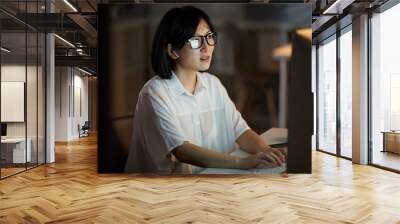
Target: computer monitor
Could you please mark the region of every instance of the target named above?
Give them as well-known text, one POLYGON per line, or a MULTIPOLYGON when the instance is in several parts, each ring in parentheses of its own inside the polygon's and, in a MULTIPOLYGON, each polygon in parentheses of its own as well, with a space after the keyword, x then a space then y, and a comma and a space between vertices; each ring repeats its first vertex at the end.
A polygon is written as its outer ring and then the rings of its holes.
POLYGON ((290 129, 288 136, 289 141, 288 144, 289 152, 287 162, 287 173, 311 173, 311 165, 312 161, 311 150, 311 138, 313 131, 313 98, 311 90, 311 38, 311 29, 299 29, 292 33, 292 54, 289 69, 288 82, 289 86, 288 97, 288 126, 290 129), (298 111, 301 107, 301 116, 298 111), (289 150, 295 148, 297 150, 289 150))
POLYGON ((3 136, 7 136, 7 124, 5 123, 1 123, 1 134, 2 138, 3 136))

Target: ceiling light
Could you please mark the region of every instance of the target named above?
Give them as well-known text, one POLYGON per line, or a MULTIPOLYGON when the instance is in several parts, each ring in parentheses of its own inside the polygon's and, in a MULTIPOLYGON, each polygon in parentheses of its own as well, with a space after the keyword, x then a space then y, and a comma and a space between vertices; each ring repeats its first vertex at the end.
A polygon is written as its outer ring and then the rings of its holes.
POLYGON ((1 51, 3 51, 7 53, 10 53, 12 51, 4 47, 1 47, 1 51))
POLYGON ((354 2, 356 0, 337 0, 326 9, 324 11, 322 14, 326 15, 327 14, 342 14, 344 9, 354 2))
POLYGON ((67 4, 74 12, 78 12, 78 10, 69 2, 67 1, 69 0, 63 0, 65 4, 67 4))
POLYGON ((53 35, 68 45, 73 48, 75 48, 75 45, 74 45, 65 39, 60 36, 56 34, 53 35))
POLYGON ((82 69, 78 67, 78 71, 79 70, 84 73, 90 76, 92 76, 92 74, 87 71, 82 69))

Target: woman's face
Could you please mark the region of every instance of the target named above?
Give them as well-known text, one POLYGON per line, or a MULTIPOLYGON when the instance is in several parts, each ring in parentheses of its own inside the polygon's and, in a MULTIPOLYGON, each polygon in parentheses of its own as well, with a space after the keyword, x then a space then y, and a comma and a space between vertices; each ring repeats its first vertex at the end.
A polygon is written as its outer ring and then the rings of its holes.
MULTIPOLYGON (((213 54, 214 46, 207 45, 207 43, 204 37, 202 46, 198 49, 192 49, 190 43, 186 42, 184 46, 180 49, 176 51, 179 57, 176 61, 176 66, 183 70, 196 71, 204 71, 209 69, 212 57, 212 52, 213 54)), ((209 27, 205 20, 201 19, 198 26, 194 36, 204 36, 212 32, 209 27)))

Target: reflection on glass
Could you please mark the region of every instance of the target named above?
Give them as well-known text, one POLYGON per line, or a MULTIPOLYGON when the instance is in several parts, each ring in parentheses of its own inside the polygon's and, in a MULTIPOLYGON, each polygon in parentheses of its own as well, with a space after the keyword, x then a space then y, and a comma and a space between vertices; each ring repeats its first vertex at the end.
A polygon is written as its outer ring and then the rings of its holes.
POLYGON ((388 132, 400 130, 400 107, 399 103, 400 95, 400 64, 398 60, 398 54, 400 51, 400 44, 398 41, 400 37, 400 29, 397 24, 400 19, 400 5, 396 5, 390 9, 380 14, 375 15, 372 19, 372 65, 371 95, 372 95, 371 103, 372 129, 372 163, 398 170, 400 170, 400 157, 398 153, 400 153, 400 133, 390 133, 392 139, 386 142, 387 146, 392 145, 391 149, 383 144, 384 140, 384 136, 382 132, 388 132))
POLYGON ((312 49, 312 83, 313 101, 313 128, 312 145, 312 149, 315 150, 316 148, 316 133, 317 129, 316 128, 317 122, 316 105, 317 107, 316 98, 316 77, 317 73, 316 68, 317 68, 316 55, 316 48, 313 44, 312 49))
POLYGON ((46 57, 45 46, 45 35, 39 32, 38 39, 38 75, 37 80, 38 86, 37 84, 38 94, 38 134, 37 138, 38 140, 37 144, 38 150, 38 154, 37 161, 39 165, 45 163, 45 61, 46 57))
POLYGON ((29 145, 26 141, 26 130, 25 109, 26 74, 26 36, 24 32, 18 33, 1 33, 1 45, 9 50, 7 51, 1 51, 1 123, 6 125, 6 134, 2 134, 1 147, 1 173, 2 177, 8 176, 25 170, 26 161, 30 161, 31 152, 29 145))
POLYGON ((321 150, 333 153, 336 153, 336 41, 335 39, 323 45, 318 48, 318 63, 319 67, 318 74, 318 120, 318 148, 321 150))
POLYGON ((28 32, 27 35, 27 71, 27 83, 26 81, 27 97, 26 101, 27 103, 27 141, 29 145, 31 153, 30 156, 30 160, 27 164, 28 169, 37 165, 37 103, 37 75, 38 71, 37 64, 38 57, 37 56, 37 43, 38 37, 36 32, 28 32))
POLYGON ((340 96, 340 103, 341 139, 341 155, 347 157, 352 158, 352 32, 350 31, 343 34, 340 38, 340 96))
MULTIPOLYGON (((1 39, 0 43, 2 48, 1 53, 1 108, 2 135, 0 159, 0 177, 3 178, 43 163, 45 162, 45 78, 45 35, 34 30, 0 12, 0 16, 11 22, 0 28, 1 39)), ((11 1, 5 2, 1 1, 0 6, 11 9, 19 9, 21 16, 23 12, 32 13, 44 12, 45 8, 45 0, 40 1, 22 2, 11 1)))

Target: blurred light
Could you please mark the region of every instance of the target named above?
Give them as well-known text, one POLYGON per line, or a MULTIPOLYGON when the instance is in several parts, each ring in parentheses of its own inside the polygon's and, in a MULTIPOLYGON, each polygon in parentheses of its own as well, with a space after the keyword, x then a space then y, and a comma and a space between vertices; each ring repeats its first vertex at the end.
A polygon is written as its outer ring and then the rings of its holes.
POLYGON ((87 71, 82 69, 78 67, 78 71, 79 70, 84 73, 90 76, 92 76, 92 74, 87 71))
POLYGON ((306 39, 311 41, 312 37, 312 30, 309 28, 305 28, 303 29, 297 29, 296 32, 297 34, 306 39))
POLYGON ((322 14, 342 14, 344 9, 353 3, 356 0, 337 0, 325 10, 324 11, 322 14))
POLYGON ((286 58, 290 58, 292 53, 292 45, 290 44, 287 44, 283 45, 274 49, 273 50, 272 54, 274 58, 281 59, 286 58))
POLYGON ((60 36, 56 34, 53 35, 58 38, 58 39, 62 41, 73 48, 75 48, 75 45, 74 45, 65 39, 60 36))
POLYGON ((78 12, 78 10, 69 2, 67 1, 69 0, 63 0, 65 4, 67 4, 74 12, 78 12))
POLYGON ((1 51, 3 51, 7 53, 10 53, 12 51, 6 48, 2 47, 1 46, 1 51))

